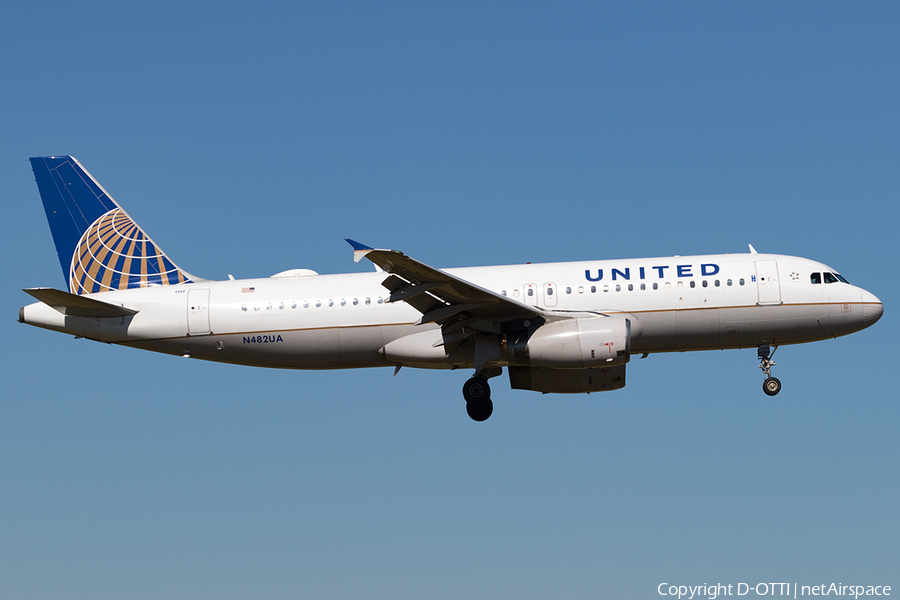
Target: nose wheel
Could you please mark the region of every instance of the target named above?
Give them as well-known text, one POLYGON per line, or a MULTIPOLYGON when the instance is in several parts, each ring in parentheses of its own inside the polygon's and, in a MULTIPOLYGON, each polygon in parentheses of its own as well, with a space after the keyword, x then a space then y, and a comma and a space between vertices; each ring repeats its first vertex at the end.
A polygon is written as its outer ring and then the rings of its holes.
POLYGON ((774 396, 780 392, 782 387, 781 381, 771 375, 771 369, 776 363, 771 359, 778 347, 771 348, 767 345, 758 347, 758 357, 760 361, 760 368, 766 376, 763 386, 764 393, 770 396, 774 396))
POLYGON ((772 396, 778 394, 781 389, 782 385, 779 379, 772 377, 768 377, 764 382, 763 387, 764 391, 767 395, 772 396))

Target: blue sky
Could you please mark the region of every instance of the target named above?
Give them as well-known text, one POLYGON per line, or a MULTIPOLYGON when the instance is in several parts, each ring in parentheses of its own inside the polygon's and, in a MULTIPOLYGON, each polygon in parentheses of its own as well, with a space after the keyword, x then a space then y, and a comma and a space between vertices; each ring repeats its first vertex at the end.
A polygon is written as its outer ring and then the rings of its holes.
POLYGON ((0 27, 0 189, 11 218, 3 219, 3 394, 0 403, 0 598, 655 598, 658 583, 831 582, 900 586, 899 435, 895 261, 900 181, 900 8, 888 3, 387 4, 22 2, 5 7, 0 27), (843 339, 779 349, 775 371, 785 388, 775 400, 764 396, 754 350, 658 355, 630 363, 626 389, 587 397, 511 392, 505 376, 494 384, 495 415, 483 425, 468 421, 459 390, 468 373, 375 370, 326 372, 272 371, 203 363, 88 342, 17 324, 16 310, 31 300, 20 288, 64 285, 27 157, 48 154, 74 154, 182 268, 206 278, 266 276, 293 267, 328 273, 360 271, 344 238, 401 250, 436 267, 746 251, 749 242, 760 251, 815 257, 881 298, 886 316, 874 327, 843 339))

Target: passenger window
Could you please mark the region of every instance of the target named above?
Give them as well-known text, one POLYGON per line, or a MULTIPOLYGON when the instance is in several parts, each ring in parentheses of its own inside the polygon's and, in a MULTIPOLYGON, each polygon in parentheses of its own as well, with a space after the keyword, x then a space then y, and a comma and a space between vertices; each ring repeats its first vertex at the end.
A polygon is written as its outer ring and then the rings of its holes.
POLYGON ((628 291, 633 291, 633 284, 628 284, 628 291))
POLYGON ((342 298, 340 301, 340 305, 342 306, 346 306, 346 299, 342 298))
POLYGON ((534 295, 534 291, 533 288, 528 288, 527 293, 528 296, 530 297, 534 295))
POLYGON ((620 292, 621 290, 621 285, 619 284, 617 284, 615 288, 617 292, 620 292))
POLYGON ((283 303, 285 302, 281 302, 279 305, 279 310, 284 309, 285 304, 283 303))
POLYGON ((309 307, 309 301, 305 300, 304 300, 302 305, 304 309, 309 307))
POLYGON ((732 286, 732 280, 730 279, 728 279, 726 283, 728 287, 732 286))
POLYGON ((572 289, 571 287, 567 287, 566 290, 566 294, 570 294, 572 293, 572 289))
POLYGON ((552 296, 553 294, 553 289, 552 287, 548 287, 546 290, 546 294, 549 296, 552 296))
POLYGON ((328 301, 328 305, 329 307, 333 307, 334 303, 333 299, 329 299, 328 301))
POLYGON ((317 308, 321 307, 321 300, 317 300, 315 304, 315 305, 317 308))
POLYGON ((507 294, 506 290, 501 290, 501 296, 502 294, 505 298, 507 295, 507 294))
POLYGON ((382 304, 383 303, 383 299, 382 297, 378 297, 377 302, 378 304, 382 304))
POLYGON ((247 312, 247 306, 246 304, 242 304, 241 309, 243 312, 247 312))
POLYGON ((704 288, 708 287, 708 282, 707 280, 703 280, 702 283, 702 287, 704 287, 704 288))
POLYGON ((821 274, 819 273, 812 273, 810 277, 811 283, 814 284, 821 284, 821 274))
POLYGON ((720 287, 720 282, 719 280, 715 280, 714 284, 715 286, 716 287, 720 287))
POLYGON ((646 285, 645 283, 641 283, 640 289, 642 290, 640 291, 645 291, 646 289, 646 285))
POLYGON ((653 288, 654 290, 658 290, 658 283, 654 282, 656 283, 653 283, 653 288))
POLYGON ((696 282, 693 280, 691 280, 689 284, 689 285, 691 288, 695 288, 696 286, 696 282))
POLYGON ((670 282, 666 282, 665 285, 665 289, 671 289, 671 284, 670 282))
POLYGON ((519 295, 519 291, 518 289, 514 289, 513 291, 513 295, 514 297, 518 297, 519 295))
POLYGON ((832 273, 826 272, 824 274, 824 282, 827 284, 835 283, 839 281, 838 280, 832 273))
POLYGON ((292 301, 291 306, 292 309, 296 309, 297 307, 297 303, 296 301, 292 301))
POLYGON ((739 281, 739 285, 741 286, 745 285, 745 281, 744 278, 740 278, 739 281))
POLYGON ((609 292, 609 287, 608 285, 604 285, 603 287, 603 291, 605 292, 609 292))
POLYGON ((584 287, 580 286, 579 285, 578 292, 579 294, 583 294, 585 290, 584 291, 584 287))
POLYGON ((591 293, 596 293, 597 289, 596 286, 591 286, 590 291, 591 289, 591 293))
POLYGON ((358 305, 358 300, 357 298, 353 298, 352 303, 354 306, 358 305))
POLYGON ((365 303, 366 305, 370 305, 371 303, 371 299, 368 297, 365 298, 365 303))

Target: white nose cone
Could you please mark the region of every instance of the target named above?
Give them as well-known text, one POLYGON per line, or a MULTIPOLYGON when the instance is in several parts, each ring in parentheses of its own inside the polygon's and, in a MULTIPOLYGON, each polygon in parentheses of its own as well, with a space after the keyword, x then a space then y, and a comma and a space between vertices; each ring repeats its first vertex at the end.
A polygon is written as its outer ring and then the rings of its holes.
POLYGON ((883 313, 883 305, 879 299, 871 293, 864 291, 863 294, 863 321, 867 327, 873 324, 879 320, 883 313))

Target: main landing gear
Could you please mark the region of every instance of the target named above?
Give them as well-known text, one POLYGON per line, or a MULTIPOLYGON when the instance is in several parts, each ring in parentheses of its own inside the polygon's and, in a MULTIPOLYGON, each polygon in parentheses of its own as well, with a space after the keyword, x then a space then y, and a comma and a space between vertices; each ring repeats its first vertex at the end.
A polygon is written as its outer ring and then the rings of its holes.
POLYGON ((478 422, 484 421, 491 416, 493 409, 493 404, 490 398, 490 387, 486 379, 477 375, 466 381, 463 387, 463 395, 466 401, 466 409, 469 417, 478 422))
POLYGON ((481 372, 477 372, 473 377, 466 381, 462 389, 463 395, 466 401, 466 408, 468 416, 475 421, 480 422, 487 420, 491 415, 493 411, 493 404, 490 397, 491 393, 487 379, 500 374, 503 369, 498 368, 494 369, 486 369, 481 372))
POLYGON ((763 345, 758 348, 758 357, 760 361, 760 368, 765 373, 766 378, 763 384, 763 389, 766 394, 770 396, 774 396, 780 392, 782 385, 779 380, 771 375, 771 368, 776 364, 772 359, 777 346, 771 349, 768 345, 763 345))

